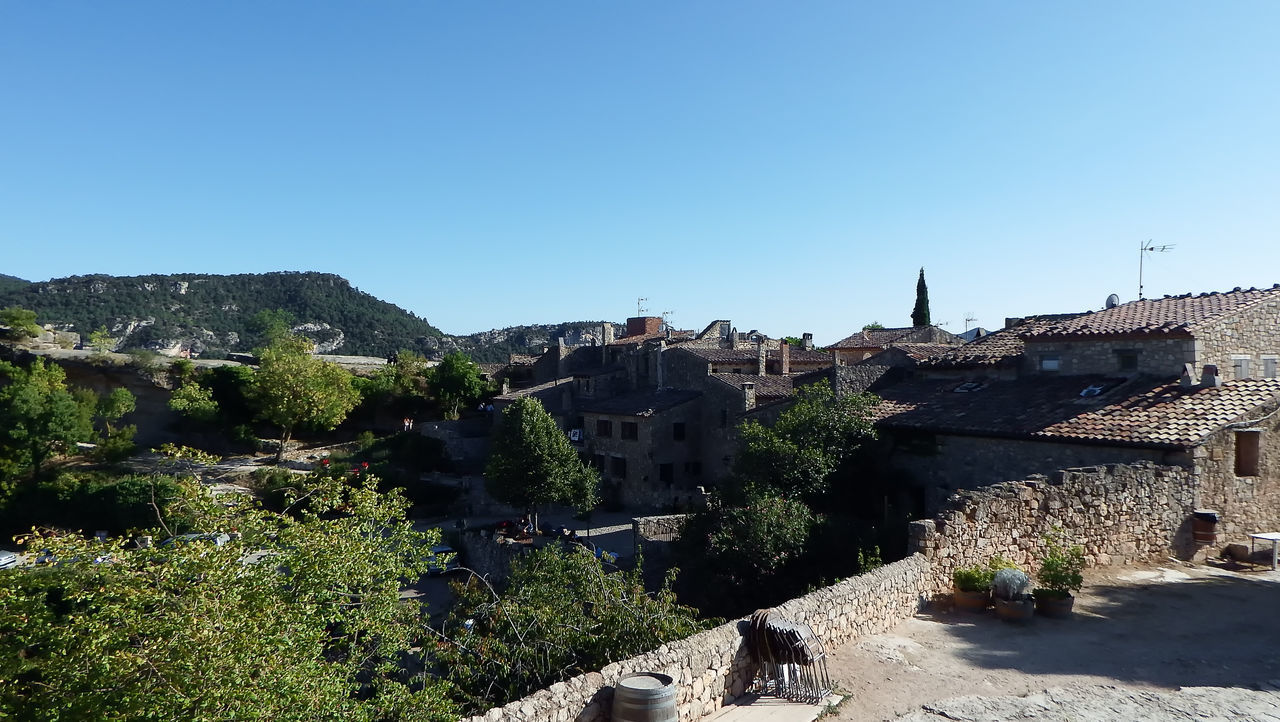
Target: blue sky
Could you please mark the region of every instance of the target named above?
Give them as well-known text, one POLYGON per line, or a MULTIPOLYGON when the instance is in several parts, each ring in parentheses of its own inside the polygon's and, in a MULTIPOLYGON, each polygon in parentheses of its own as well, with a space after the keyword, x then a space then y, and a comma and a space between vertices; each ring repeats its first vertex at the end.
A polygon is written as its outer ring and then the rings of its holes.
POLYGON ((313 270, 340 273, 361 289, 422 315, 447 332, 463 333, 516 324, 627 317, 640 297, 683 329, 721 318, 777 336, 808 331, 827 344, 872 321, 907 326, 918 269, 926 267, 934 320, 960 332, 970 313, 982 327, 999 328, 1006 316, 1100 308, 1108 293, 1136 298, 1140 242, 1177 246, 1147 259, 1147 296, 1280 283, 1280 42, 1280 4, 1163 2, 404 2, 0 2, 0 272, 37 281, 74 274, 219 273, 313 270))

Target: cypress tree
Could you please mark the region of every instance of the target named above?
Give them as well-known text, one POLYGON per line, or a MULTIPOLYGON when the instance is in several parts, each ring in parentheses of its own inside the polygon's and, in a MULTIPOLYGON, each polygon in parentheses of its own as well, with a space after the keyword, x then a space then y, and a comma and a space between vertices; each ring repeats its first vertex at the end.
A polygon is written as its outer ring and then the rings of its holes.
POLYGON ((921 267, 916 289, 916 301, 911 315, 913 326, 918 327, 931 325, 929 305, 928 291, 924 275, 924 269, 921 267))

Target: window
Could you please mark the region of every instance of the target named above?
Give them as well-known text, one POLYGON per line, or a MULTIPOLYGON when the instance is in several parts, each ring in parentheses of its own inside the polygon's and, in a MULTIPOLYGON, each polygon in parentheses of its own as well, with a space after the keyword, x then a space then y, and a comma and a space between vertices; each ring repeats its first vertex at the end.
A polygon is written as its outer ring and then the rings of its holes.
POLYGON ((621 422, 621 439, 626 440, 636 440, 638 437, 638 424, 635 422, 621 422))
POLYGON ((612 424, 611 420, 603 419, 599 419, 596 423, 596 436, 606 438, 612 437, 612 424))
POLYGON ((1277 357, 1271 356, 1273 357, 1263 357, 1262 362, 1264 378, 1277 378, 1277 357))
POLYGON ((1041 371, 1046 372, 1056 372, 1060 370, 1060 357, 1057 355, 1042 355, 1039 360, 1040 364, 1039 365, 1041 371))
POLYGON ((617 479, 626 479, 627 469, 626 457, 616 457, 611 457, 611 476, 617 479))
POLYGON ((1240 430, 1235 433, 1235 475, 1239 477, 1246 476, 1259 476, 1260 446, 1261 431, 1257 430, 1240 430))
POLYGON ((659 464, 659 480, 668 485, 672 485, 674 480, 673 464, 669 463, 659 464))
POLYGON ((674 441, 684 441, 686 437, 686 427, 684 422, 675 422, 672 426, 672 437, 674 441))
POLYGON ((1234 379, 1245 379, 1250 378, 1250 358, 1246 356, 1232 356, 1234 372, 1234 379))
POLYGON ((1135 371, 1138 367, 1138 352, 1135 350, 1116 350, 1119 371, 1135 371))

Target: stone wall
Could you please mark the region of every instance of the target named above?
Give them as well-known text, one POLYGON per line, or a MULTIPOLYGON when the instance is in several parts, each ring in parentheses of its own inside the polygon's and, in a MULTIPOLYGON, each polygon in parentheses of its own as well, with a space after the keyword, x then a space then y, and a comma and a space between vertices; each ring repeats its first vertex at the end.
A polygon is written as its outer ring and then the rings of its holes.
POLYGON ((1071 541, 1084 547, 1089 565, 1125 564, 1163 560, 1172 554, 1187 558, 1196 550, 1191 537, 1191 516, 1197 502, 1196 487, 1192 472, 1184 467, 1164 466, 1147 463, 1066 469, 1042 476, 996 484, 979 490, 957 493, 934 519, 910 522, 909 552, 921 554, 931 562, 930 593, 951 591, 954 568, 983 564, 999 553, 1034 574, 1043 550, 1043 535, 1055 528, 1062 528, 1071 541))
POLYGON ((1184 453, 1174 450, 1009 439, 895 431, 882 431, 882 439, 890 468, 906 474, 910 479, 926 513, 934 513, 954 491, 977 488, 996 483, 1073 467, 1148 461, 1166 465, 1191 466, 1191 460, 1184 453))
POLYGON ((1210 328, 1197 331, 1195 346, 1195 371, 1200 373, 1204 364, 1216 364, 1223 379, 1235 379, 1233 356, 1247 356, 1250 360, 1250 378, 1263 378, 1262 359, 1267 356, 1274 357, 1280 353, 1280 300, 1271 300, 1227 318, 1210 328))
POLYGON ((1040 360, 1046 356, 1056 356, 1060 363, 1057 375, 1106 374, 1110 375, 1145 374, 1174 378, 1180 374, 1185 363, 1194 363, 1196 342, 1189 338, 1147 338, 1071 341, 1027 341, 1023 358, 1023 372, 1029 374, 1040 374, 1040 360), (1120 352, 1136 352, 1137 368, 1126 370, 1120 368, 1120 352))
POLYGON ((459 535, 460 564, 487 578, 492 582, 500 582, 509 576, 512 562, 520 556, 533 550, 531 545, 498 543, 492 533, 478 530, 467 530, 459 535))
MULTIPOLYGON (((607 722, 611 717, 612 688, 623 675, 643 671, 666 673, 676 679, 679 721, 692 722, 731 703, 747 691, 755 675, 755 664, 744 643, 745 620, 736 620, 699 634, 661 646, 656 650, 556 684, 527 697, 469 719, 465 722, 607 722)), ((783 617, 812 626, 829 651, 858 636, 885 632, 919 611, 930 572, 930 563, 919 554, 790 601, 776 608, 783 617)))
POLYGON ((635 557, 644 554, 646 561, 668 557, 670 543, 679 537, 680 532, 689 514, 674 514, 670 515, 639 517, 633 518, 633 545, 635 557))
POLYGON ((1274 402, 1259 409, 1237 428, 1228 428, 1215 433, 1194 451, 1194 466, 1199 482, 1196 500, 1197 507, 1219 511, 1218 538, 1221 542, 1248 542, 1248 535, 1257 532, 1280 531, 1280 408, 1274 402), (1241 435, 1257 434, 1258 449, 1256 473, 1236 473, 1251 470, 1237 469, 1236 458, 1241 435))

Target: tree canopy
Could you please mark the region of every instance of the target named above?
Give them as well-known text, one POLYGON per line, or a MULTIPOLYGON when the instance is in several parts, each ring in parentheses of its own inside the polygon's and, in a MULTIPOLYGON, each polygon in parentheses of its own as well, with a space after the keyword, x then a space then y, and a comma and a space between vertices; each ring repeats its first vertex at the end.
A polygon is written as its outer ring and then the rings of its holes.
POLYGON ((399 660, 420 642, 419 604, 399 600, 400 580, 426 573, 439 532, 418 534, 403 517, 408 504, 398 494, 378 494, 374 478, 344 479, 315 474, 303 481, 289 515, 266 512, 237 494, 213 497, 193 479, 181 481, 168 508, 187 519, 188 528, 209 533, 145 549, 73 536, 35 535, 25 540, 28 549, 47 548, 60 562, 54 566, 0 574, 0 717, 27 719, 294 719, 371 720, 400 719, 440 722, 457 718, 444 683, 421 677, 410 687, 399 660), (229 532, 230 540, 220 545, 213 534, 229 532))
POLYGON ((0 389, 0 478, 12 477, 29 469, 38 476, 43 464, 53 455, 66 452, 77 442, 91 440, 94 434, 93 419, 103 413, 126 412, 132 407, 132 396, 122 389, 112 395, 100 410, 98 396, 89 390, 74 391, 66 386, 64 370, 56 364, 37 357, 29 366, 23 367, 7 362, 0 362, 0 378, 5 379, 0 389))
POLYGON ((8 327, 7 335, 10 339, 19 340, 34 337, 42 331, 36 321, 36 312, 16 306, 8 306, 0 310, 0 324, 8 327))
POLYGON ((359 394, 353 386, 351 375, 341 368, 311 355, 312 344, 307 338, 284 335, 259 352, 259 367, 255 374, 253 395, 261 418, 279 427, 281 431, 280 445, 277 454, 277 462, 281 460, 295 428, 333 429, 340 423, 359 401, 359 394))
POLYGON ((918 327, 931 325, 928 291, 923 268, 921 268, 916 288, 916 299, 911 316, 913 326, 918 327))
POLYGON ((537 400, 529 397, 521 397, 503 410, 501 422, 492 440, 492 452, 485 471, 487 488, 497 500, 532 511, 536 505, 555 503, 565 504, 580 510, 589 510, 597 504, 599 479, 597 472, 582 462, 565 434, 537 400))
POLYGON ((428 370, 427 376, 431 391, 437 398, 447 418, 457 418, 460 406, 476 401, 490 389, 481 376, 480 368, 463 354, 459 352, 452 352, 445 355, 439 364, 428 370))

